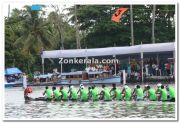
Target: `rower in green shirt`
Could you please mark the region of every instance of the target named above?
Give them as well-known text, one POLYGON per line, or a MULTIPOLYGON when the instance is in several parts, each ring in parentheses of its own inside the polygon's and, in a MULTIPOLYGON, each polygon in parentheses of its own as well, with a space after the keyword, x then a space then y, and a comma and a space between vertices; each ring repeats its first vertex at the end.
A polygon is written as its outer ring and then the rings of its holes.
POLYGON ((131 88, 130 88, 126 85, 124 85, 124 87, 122 91, 123 97, 122 96, 123 100, 128 101, 130 101, 132 97, 132 92, 131 88))
POLYGON ((111 88, 110 92, 112 99, 117 100, 122 100, 122 97, 121 90, 116 87, 116 84, 112 84, 112 90, 111 88))
POLYGON ((67 101, 68 99, 68 93, 67 89, 65 89, 62 85, 60 88, 61 95, 62 94, 61 98, 63 101, 67 101))
POLYGON ((168 97, 167 91, 162 84, 161 86, 160 99, 162 101, 167 101, 167 95, 168 97))
POLYGON ((174 102, 175 102, 175 89, 174 88, 170 86, 166 86, 166 90, 168 91, 168 100, 174 102))
POLYGON ((161 87, 162 85, 163 84, 159 83, 158 82, 156 91, 157 97, 157 99, 160 100, 161 87))
POLYGON ((80 91, 80 101, 84 102, 88 101, 88 89, 86 89, 81 83, 80 88, 78 91, 78 94, 80 91))
POLYGON ((149 86, 147 86, 147 92, 148 90, 147 97, 150 101, 156 101, 157 99, 156 93, 155 89, 154 89, 149 86))
POLYGON ((69 88, 69 92, 67 93, 71 93, 69 95, 69 99, 73 101, 77 101, 78 100, 78 96, 76 88, 73 87, 75 86, 70 86, 69 88))
POLYGON ((103 84, 102 87, 102 91, 100 93, 101 98, 100 96, 100 98, 105 101, 111 101, 112 99, 110 93, 110 89, 103 84))
POLYGON ((143 90, 140 86, 141 85, 137 85, 133 92, 134 93, 132 93, 135 98, 133 98, 137 101, 143 100, 144 99, 144 95, 143 90))
POLYGON ((93 101, 98 101, 99 99, 99 89, 94 85, 93 84, 91 91, 90 96, 93 101))
POLYGON ((45 98, 50 101, 51 99, 52 101, 53 95, 53 91, 52 90, 47 87, 49 86, 46 86, 45 89, 44 93, 42 94, 45 95, 45 98))
POLYGON ((59 90, 57 89, 55 88, 57 87, 54 87, 52 88, 53 92, 53 99, 56 101, 60 101, 61 99, 61 94, 59 90))

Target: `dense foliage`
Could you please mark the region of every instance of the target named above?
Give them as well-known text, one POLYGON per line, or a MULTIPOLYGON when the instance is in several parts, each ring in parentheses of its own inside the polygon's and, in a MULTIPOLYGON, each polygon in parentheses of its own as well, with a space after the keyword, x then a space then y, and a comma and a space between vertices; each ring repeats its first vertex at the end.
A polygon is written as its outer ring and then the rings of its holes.
MULTIPOLYGON (((68 49, 76 49, 76 31, 75 24, 78 24, 79 28, 79 33, 81 44, 81 48, 91 48, 117 46, 121 46, 130 45, 131 41, 130 18, 130 11, 127 11, 123 16, 120 23, 115 23, 110 20, 112 15, 118 7, 128 7, 130 6, 106 5, 79 5, 76 7, 76 16, 75 14, 74 6, 65 9, 69 14, 64 14, 58 11, 58 9, 54 6, 51 7, 55 10, 49 13, 45 11, 32 11, 30 6, 25 6, 22 10, 14 9, 9 17, 5 17, 5 67, 18 67, 22 70, 28 73, 32 73, 37 70, 41 72, 41 59, 40 55, 43 50, 68 49), (75 23, 75 15, 77 18, 77 23, 75 23)), ((175 5, 156 5, 155 28, 155 42, 171 42, 175 40, 175 21, 174 23, 175 5)), ((134 30, 134 34, 135 44, 146 43, 152 43, 152 5, 133 5, 134 30)), ((45 63, 46 68, 44 69, 51 72, 54 67, 59 67, 59 65, 55 64, 56 60, 48 59, 45 63)), ((44 8, 47 6, 43 6, 44 8)), ((66 67, 70 68, 69 66, 66 67)))

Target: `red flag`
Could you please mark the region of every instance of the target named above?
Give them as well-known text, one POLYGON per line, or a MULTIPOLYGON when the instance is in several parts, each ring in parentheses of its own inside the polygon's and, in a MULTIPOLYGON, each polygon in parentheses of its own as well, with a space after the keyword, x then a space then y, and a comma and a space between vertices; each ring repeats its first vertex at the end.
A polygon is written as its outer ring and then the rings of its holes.
POLYGON ((113 15, 111 20, 115 22, 119 23, 121 18, 124 13, 124 12, 128 10, 128 8, 118 8, 114 14, 113 15))

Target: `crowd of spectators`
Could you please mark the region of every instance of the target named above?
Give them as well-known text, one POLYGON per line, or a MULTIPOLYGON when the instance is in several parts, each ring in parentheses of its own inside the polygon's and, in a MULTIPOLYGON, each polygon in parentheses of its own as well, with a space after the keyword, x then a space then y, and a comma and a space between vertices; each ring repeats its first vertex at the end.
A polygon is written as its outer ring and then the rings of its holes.
MULTIPOLYGON (((133 79, 139 81, 141 80, 142 76, 142 66, 141 68, 142 63, 141 60, 133 59, 132 59, 128 61, 121 61, 121 63, 119 64, 88 64, 86 68, 85 69, 86 72, 90 72, 105 71, 109 71, 111 75, 118 75, 122 76, 122 70, 125 70, 127 79, 133 79)), ((146 78, 163 76, 167 77, 168 76, 174 76, 174 62, 172 61, 167 60, 163 59, 164 60, 159 60, 159 62, 154 58, 146 58, 148 59, 143 59, 143 76, 146 78)), ((54 81, 59 79, 60 73, 56 70, 58 69, 53 69, 53 73, 51 74, 41 75, 40 72, 36 72, 36 76, 34 81, 54 81)), ((76 71, 75 69, 74 71, 76 71)))
MULTIPOLYGON (((159 61, 159 64, 155 58, 148 58, 143 60, 143 75, 144 77, 159 76, 174 76, 174 62, 166 60, 163 60, 159 61)), ((137 80, 141 79, 142 73, 141 67, 142 63, 141 60, 132 59, 128 62, 130 63, 123 63, 123 62, 120 64, 116 64, 116 73, 121 75, 122 73, 121 69, 122 70, 125 70, 127 75, 126 74, 127 78, 133 78, 137 80)), ((113 64, 101 64, 95 65, 91 64, 87 66, 85 70, 88 72, 95 71, 109 71, 112 73, 110 74, 115 74, 115 65, 113 64)))
MULTIPOLYGON (((108 71, 112 73, 110 74, 114 74, 115 72, 115 65, 113 64, 103 64, 105 65, 101 64, 95 64, 97 65, 93 64, 88 65, 85 69, 87 72, 91 72, 100 71, 108 71)), ((116 71, 119 71, 119 68, 117 63, 116 66, 116 71)))
POLYGON ((22 78, 22 74, 15 74, 13 75, 6 75, 5 78, 6 82, 9 83, 13 82, 18 81, 22 78))

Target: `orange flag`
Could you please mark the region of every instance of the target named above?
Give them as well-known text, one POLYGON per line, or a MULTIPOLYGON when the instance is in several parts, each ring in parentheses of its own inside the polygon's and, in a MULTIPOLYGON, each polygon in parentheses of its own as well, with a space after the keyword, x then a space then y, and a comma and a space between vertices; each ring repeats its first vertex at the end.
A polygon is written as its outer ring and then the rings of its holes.
POLYGON ((124 12, 128 10, 128 8, 118 8, 114 14, 113 15, 111 20, 115 22, 119 23, 122 16, 124 12))

